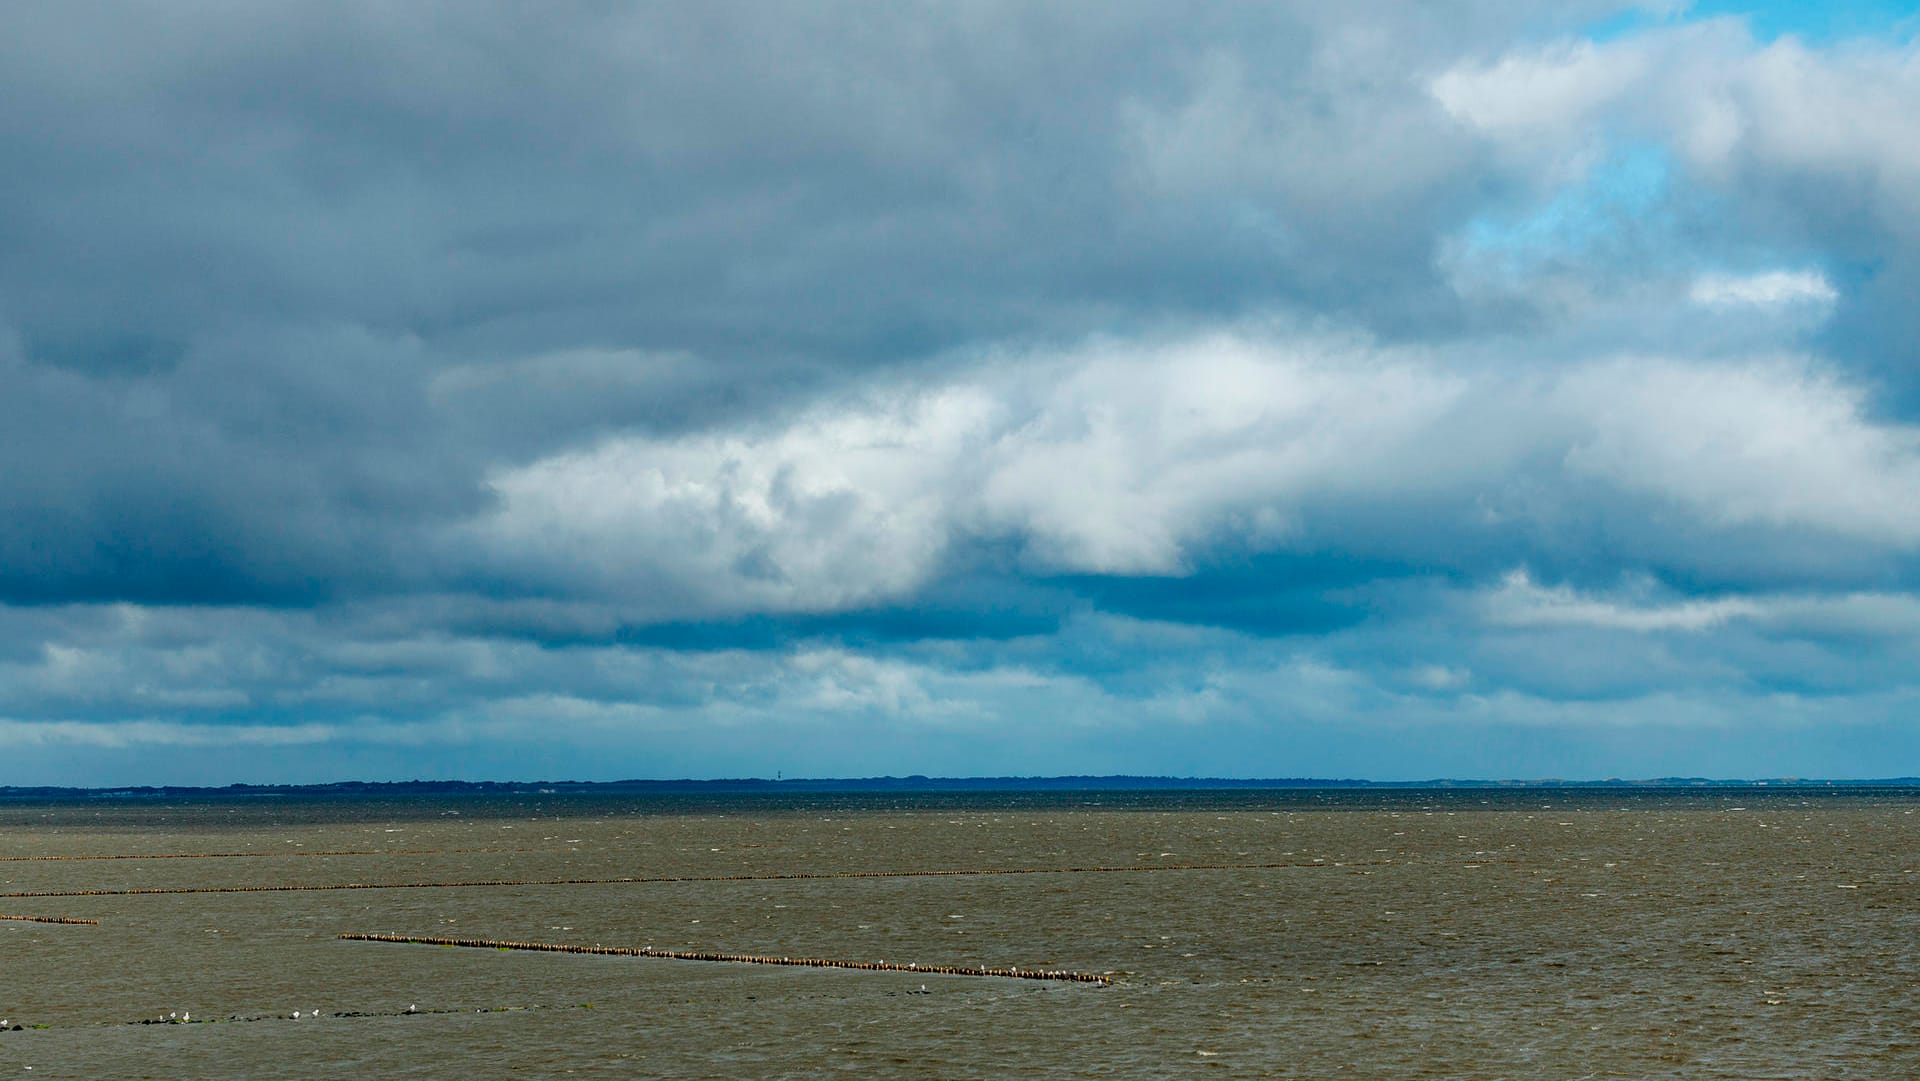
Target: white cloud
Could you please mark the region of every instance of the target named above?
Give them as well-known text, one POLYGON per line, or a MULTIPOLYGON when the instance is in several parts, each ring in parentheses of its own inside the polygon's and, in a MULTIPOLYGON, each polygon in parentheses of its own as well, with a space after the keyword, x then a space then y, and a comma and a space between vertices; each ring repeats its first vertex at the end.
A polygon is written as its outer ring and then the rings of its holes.
POLYGON ((1920 142, 1911 137, 1912 117, 1920 112, 1920 42, 1852 43, 1842 48, 1812 48, 1790 36, 1759 45, 1739 19, 1713 19, 1631 35, 1605 43, 1561 42, 1510 50, 1491 61, 1463 61, 1430 80, 1429 91, 1445 109, 1545 185, 1564 183, 1597 143, 1608 138, 1646 139, 1669 147, 1703 180, 1744 200, 1793 187, 1799 214, 1831 213, 1835 203, 1862 206, 1886 228, 1911 235, 1920 216, 1920 142))
MULTIPOLYGON (((1030 571, 1132 575, 1185 574, 1195 547, 1225 541, 1243 552, 1296 544, 1307 507, 1360 506, 1389 514, 1409 500, 1464 507, 1497 495, 1525 476, 1534 484, 1599 483, 1627 500, 1651 498, 1684 508, 1709 528, 1756 526, 1810 529, 1904 549, 1920 542, 1920 430, 1868 418, 1859 390, 1808 360, 1696 361, 1679 358, 1602 359, 1522 378, 1509 368, 1325 337, 1247 332, 1157 344, 1097 343, 1067 353, 1004 355, 942 386, 825 403, 776 427, 669 437, 623 436, 496 474, 497 510, 471 528, 482 555, 563 594, 613 602, 638 619, 841 609, 903 597, 939 573, 955 542, 968 538, 1012 539, 1030 571)), ((1339 543, 1340 520, 1320 515, 1319 543, 1339 543)))
POLYGON ((1626 490, 1651 494, 1682 505, 1712 524, 1800 527, 1906 548, 1920 541, 1920 429, 1868 419, 1861 391, 1807 362, 1685 363, 1666 359, 1601 363, 1571 373, 1556 390, 1563 407, 1589 427, 1590 434, 1576 441, 1565 457, 1570 470, 1602 478, 1626 490))
MULTIPOLYGON (((168 720, 100 721, 34 721, 0 718, 0 742, 11 746, 62 745, 107 749, 150 747, 186 748, 261 747, 300 747, 333 742, 341 736, 341 728, 328 724, 246 724, 242 725, 182 723, 168 720)), ((370 727, 356 734, 357 740, 387 741, 395 736, 383 727, 370 727)))
POLYGON ((1690 146, 1703 167, 1790 172, 1812 177, 1842 178, 1869 189, 1891 208, 1920 209, 1920 195, 1913 190, 1920 177, 1920 147, 1912 137, 1913 118, 1920 109, 1920 43, 1817 51, 1785 37, 1716 73, 1724 87, 1719 96, 1737 112, 1740 137, 1720 145, 1696 144, 1690 146))
POLYGON ((875 600, 913 588, 932 570, 949 538, 947 489, 996 405, 972 387, 951 387, 937 392, 864 401, 847 408, 823 407, 783 429, 677 438, 616 437, 586 451, 550 457, 494 476, 501 510, 483 526, 484 544, 533 569, 535 577, 616 592, 664 617, 710 612, 836 609, 875 600))
POLYGON ((1469 668, 1439 664, 1426 664, 1412 667, 1406 671, 1406 679, 1414 685, 1435 692, 1457 691, 1465 687, 1472 681, 1472 672, 1469 668))
POLYGON ((1644 79, 1653 57, 1642 45, 1602 47, 1587 41, 1564 40, 1528 51, 1511 52, 1490 63, 1466 62, 1444 71, 1431 81, 1428 91, 1454 118, 1504 140, 1531 140, 1574 137, 1592 113, 1618 100, 1644 79))
POLYGON ((1520 627, 1580 627, 1637 632, 1702 632, 1736 619, 1751 618, 1762 613, 1759 605, 1746 598, 1676 601, 1663 604, 1627 602, 1597 598, 1564 586, 1543 586, 1535 583, 1525 569, 1509 572, 1499 587, 1481 600, 1487 618, 1495 624, 1520 627))
MULTIPOLYGON (((1471 604, 1493 626, 1531 628, 1585 628, 1647 634, 1667 632, 1700 635, 1738 623, 1776 641, 1843 638, 1857 642, 1872 640, 1903 648, 1920 647, 1920 597, 1905 593, 1853 592, 1830 594, 1807 592, 1764 592, 1704 598, 1677 597, 1648 578, 1629 578, 1616 590, 1602 593, 1537 583, 1525 567, 1509 572, 1497 586, 1477 592, 1471 604)), ((1860 659, 1856 652, 1847 659, 1857 665, 1860 659)))
MULTIPOLYGON (((997 434, 984 456, 985 471, 975 511, 990 526, 1028 535, 1038 562, 1057 569, 1109 573, 1178 573, 1184 568, 1186 546, 1225 526, 1254 548, 1273 547, 1287 538, 1296 501, 1328 492, 1381 495, 1407 485, 1406 468, 1453 410, 1468 384, 1416 358, 1339 342, 1216 336, 1161 348, 1097 347, 1064 359, 1019 426, 997 434)), ((1429 457, 1428 464, 1445 473, 1444 460, 1429 457)))
POLYGON ((1379 493, 1403 488, 1408 461, 1422 460, 1429 479, 1446 465, 1417 447, 1449 412, 1466 384, 1416 360, 1326 340, 1280 341, 1221 335, 1164 346, 1096 345, 1072 354, 1007 358, 944 387, 824 405, 779 429, 672 439, 624 437, 497 474, 498 512, 478 528, 488 550, 573 588, 611 589, 654 605, 658 613, 834 609, 901 595, 933 574, 953 537, 1009 534, 1023 540, 1036 569, 1108 573, 1179 573, 1189 545, 1224 527, 1258 549, 1287 537, 1291 502, 1317 492, 1379 493))
POLYGON ((1793 305, 1829 306, 1838 299, 1838 294, 1823 274, 1813 271, 1772 271, 1749 275, 1707 274, 1696 277, 1688 291, 1694 304, 1712 307, 1768 308, 1793 305))

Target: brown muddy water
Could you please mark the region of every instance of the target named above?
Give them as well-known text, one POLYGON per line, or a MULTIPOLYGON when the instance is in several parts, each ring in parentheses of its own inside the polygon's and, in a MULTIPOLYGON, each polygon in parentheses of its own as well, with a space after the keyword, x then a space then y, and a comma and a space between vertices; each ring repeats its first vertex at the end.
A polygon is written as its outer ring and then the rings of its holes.
POLYGON ((0 921, 0 1075, 40 1078, 498 1077, 1147 1076, 1442 1078, 1920 1078, 1920 790, 1703 792, 1521 791, 1282 792, 688 799, 532 796, 479 799, 0 803, 0 914, 97 920, 97 925, 0 921), (340 933, 399 934, 987 968, 1058 969, 1113 976, 1113 985, 343 941, 340 933), (105 891, 347 885, 377 888, 128 893, 105 891), (175 1013, 191 1023, 140 1024, 175 1013))

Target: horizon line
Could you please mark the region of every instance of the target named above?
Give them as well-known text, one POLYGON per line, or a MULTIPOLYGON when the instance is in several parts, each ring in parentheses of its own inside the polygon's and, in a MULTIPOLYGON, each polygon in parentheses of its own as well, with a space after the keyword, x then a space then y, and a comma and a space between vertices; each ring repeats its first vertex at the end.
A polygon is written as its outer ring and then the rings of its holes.
POLYGON ((431 792, 469 791, 512 794, 561 794, 606 791, 752 792, 757 791, 888 792, 1401 789, 1596 789, 1825 788, 1920 787, 1920 777, 1848 778, 1770 777, 1766 778, 1719 778, 1699 776, 1585 779, 1549 777, 1528 779, 1438 778, 1399 781, 1356 778, 1277 777, 1255 778, 1114 774, 932 776, 916 774, 837 777, 628 778, 610 781, 418 779, 384 781, 354 780, 297 783, 235 782, 225 785, 146 784, 89 786, 37 785, 0 785, 0 797, 60 795, 92 796, 280 793, 301 794, 374 794, 384 791, 431 792))

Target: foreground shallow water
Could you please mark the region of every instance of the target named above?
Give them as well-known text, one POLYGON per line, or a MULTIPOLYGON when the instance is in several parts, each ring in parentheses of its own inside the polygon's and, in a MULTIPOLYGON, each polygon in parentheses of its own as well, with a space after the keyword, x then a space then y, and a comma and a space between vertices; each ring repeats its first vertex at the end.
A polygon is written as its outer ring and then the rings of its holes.
POLYGON ((0 1073, 37 1077, 624 1076, 810 1076, 843 1072, 951 1077, 1219 1074, 1271 1077, 1554 1078, 1883 1078, 1920 1076, 1920 790, 1751 789, 1165 793, 690 798, 529 795, 468 798, 0 804, 1 914, 95 920, 97 925, 0 921, 0 1017, 25 1029, 0 1032, 0 1073), (1111 985, 344 941, 342 932, 484 939, 999 969, 1060 969, 1113 976, 1111 985), (139 1024, 173 1014, 193 1023, 139 1024))

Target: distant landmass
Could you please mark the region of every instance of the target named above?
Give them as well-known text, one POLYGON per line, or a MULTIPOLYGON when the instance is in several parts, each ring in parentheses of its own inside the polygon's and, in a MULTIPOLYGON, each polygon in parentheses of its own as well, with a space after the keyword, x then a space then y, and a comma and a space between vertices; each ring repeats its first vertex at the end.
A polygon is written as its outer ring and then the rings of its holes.
POLYGON ((1724 779, 1679 777, 1627 780, 1614 778, 1587 781, 1558 779, 1512 780, 1435 779, 1415 781, 1305 778, 1213 778, 1126 776, 978 777, 949 778, 914 775, 902 777, 834 778, 635 779, 601 782, 416 780, 392 782, 348 781, 303 785, 151 786, 84 788, 49 786, 0 786, 0 800, 375 796, 526 794, 676 794, 964 792, 1175 791, 1353 789, 1627 789, 1805 787, 1838 788, 1920 787, 1920 778, 1850 779, 1771 778, 1767 779, 1724 779))

